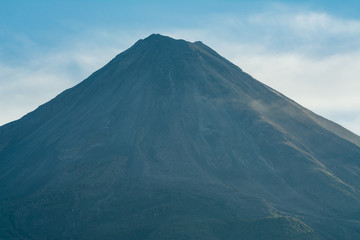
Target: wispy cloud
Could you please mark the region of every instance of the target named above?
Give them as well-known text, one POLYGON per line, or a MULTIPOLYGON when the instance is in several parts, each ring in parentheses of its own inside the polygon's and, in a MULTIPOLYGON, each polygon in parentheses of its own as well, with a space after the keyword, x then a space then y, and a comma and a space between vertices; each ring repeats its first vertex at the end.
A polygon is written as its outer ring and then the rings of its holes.
POLYGON ((29 44, 30 41, 24 41, 26 46, 22 46, 24 49, 23 58, 16 62, 1 60, 0 65, 0 125, 18 119, 38 106, 48 101, 64 90, 75 85, 112 59, 114 55, 126 49, 130 44, 128 39, 124 38, 119 39, 114 37, 114 35, 107 32, 98 31, 89 36, 88 32, 77 36, 57 48, 47 51, 34 44, 29 44), (104 45, 98 43, 109 41, 104 45), (91 38, 90 42, 85 38, 91 38))
POLYGON ((338 18, 333 17, 325 13, 310 12, 310 13, 296 15, 292 20, 292 22, 288 22, 289 26, 293 26, 297 28, 297 30, 301 30, 303 32, 309 32, 313 34, 319 33, 337 34, 356 35, 360 35, 360 22, 356 20, 346 20, 338 18))
POLYGON ((360 116, 360 85, 359 81, 360 73, 360 51, 352 53, 338 54, 330 57, 320 59, 295 53, 287 53, 278 54, 270 52, 266 53, 257 53, 240 55, 232 60, 244 68, 244 70, 250 73, 256 78, 270 86, 278 90, 299 103, 321 115, 333 120, 349 128, 355 132, 360 133, 360 122, 358 121, 360 116), (347 115, 346 119, 341 116, 347 115))
POLYGON ((360 24, 358 20, 347 19, 343 19, 335 17, 323 12, 310 12, 300 12, 296 13, 290 12, 282 12, 262 13, 251 15, 249 16, 248 21, 249 23, 264 26, 274 26, 289 29, 294 33, 299 33, 308 32, 312 34, 320 33, 339 34, 360 34, 360 24))

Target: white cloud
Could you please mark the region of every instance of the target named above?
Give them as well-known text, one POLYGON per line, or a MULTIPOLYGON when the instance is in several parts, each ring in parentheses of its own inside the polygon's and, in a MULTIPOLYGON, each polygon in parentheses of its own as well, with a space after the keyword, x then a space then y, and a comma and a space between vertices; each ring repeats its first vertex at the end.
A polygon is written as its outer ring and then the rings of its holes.
POLYGON ((247 18, 247 22, 253 25, 257 25, 263 27, 271 27, 276 26, 277 29, 283 29, 289 30, 293 33, 298 33, 300 34, 306 32, 313 34, 322 33, 335 34, 358 35, 360 34, 360 24, 359 20, 353 19, 345 19, 333 16, 328 14, 324 12, 305 11, 295 11, 286 8, 281 10, 277 9, 273 9, 266 12, 249 15, 247 18))
POLYGON ((290 26, 294 26, 304 31, 310 31, 314 33, 319 31, 334 34, 360 35, 360 22, 355 20, 346 20, 333 17, 325 13, 310 12, 310 13, 296 15, 293 19, 293 22, 288 22, 290 26))
POLYGON ((35 68, 26 68, 8 67, 0 65, 0 77, 1 81, 0 90, 0 107, 1 111, 0 120, 0 125, 19 118, 23 115, 33 110, 38 106, 52 98, 62 90, 71 86, 72 85, 68 77, 64 76, 64 74, 53 69, 45 68, 47 70, 35 68))
POLYGON ((122 45, 127 42, 116 39, 112 39, 108 45, 102 46, 97 43, 109 37, 102 33, 95 32, 91 41, 86 41, 87 36, 83 36, 78 39, 73 39, 73 42, 64 45, 57 49, 53 49, 49 52, 41 52, 36 48, 35 52, 30 51, 34 48, 28 49, 30 57, 30 61, 18 65, 0 61, 0 125, 17 119, 44 103, 48 101, 64 90, 73 86, 104 65, 114 57, 116 53, 123 51, 127 46, 122 45), (118 40, 121 44, 116 44, 118 40))
POLYGON ((248 53, 248 55, 240 55, 232 60, 238 65, 241 66, 255 78, 276 89, 297 102, 315 112, 321 115, 339 123, 344 126, 359 134, 360 132, 360 124, 359 120, 360 114, 360 67, 360 51, 356 51, 358 52, 335 55, 328 58, 319 59, 294 53, 285 54, 267 53, 248 53), (342 115, 347 114, 346 120, 342 115))

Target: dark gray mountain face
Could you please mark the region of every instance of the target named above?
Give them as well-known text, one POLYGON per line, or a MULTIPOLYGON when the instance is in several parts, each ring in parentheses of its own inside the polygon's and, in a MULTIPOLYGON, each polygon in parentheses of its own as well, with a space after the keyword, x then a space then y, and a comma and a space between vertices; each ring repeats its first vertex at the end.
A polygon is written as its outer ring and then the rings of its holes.
POLYGON ((338 125, 318 116, 253 78, 200 42, 191 43, 158 35, 151 35, 117 56, 112 61, 85 80, 22 118, 0 128, 0 239, 227 239, 360 239, 360 138, 338 125))

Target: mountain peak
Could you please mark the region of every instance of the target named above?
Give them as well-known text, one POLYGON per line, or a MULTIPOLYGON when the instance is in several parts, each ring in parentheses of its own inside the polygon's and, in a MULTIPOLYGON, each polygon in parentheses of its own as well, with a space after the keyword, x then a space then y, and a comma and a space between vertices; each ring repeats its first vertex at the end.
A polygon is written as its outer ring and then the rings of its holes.
POLYGON ((151 34, 151 35, 145 38, 138 41, 135 45, 135 46, 139 46, 144 47, 150 50, 154 50, 156 51, 160 49, 165 49, 170 50, 170 49, 187 47, 191 43, 184 40, 179 39, 175 39, 170 37, 159 34, 151 34))
POLYGON ((172 40, 176 40, 168 36, 163 35, 156 33, 154 33, 152 34, 142 40, 151 41, 157 41, 172 40))
POLYGON ((207 46, 201 41, 190 42, 182 39, 177 39, 167 36, 156 33, 154 33, 143 39, 139 40, 140 42, 161 43, 163 44, 166 43, 172 44, 170 43, 176 44, 180 44, 184 46, 188 45, 205 46, 210 49, 208 46, 207 46))

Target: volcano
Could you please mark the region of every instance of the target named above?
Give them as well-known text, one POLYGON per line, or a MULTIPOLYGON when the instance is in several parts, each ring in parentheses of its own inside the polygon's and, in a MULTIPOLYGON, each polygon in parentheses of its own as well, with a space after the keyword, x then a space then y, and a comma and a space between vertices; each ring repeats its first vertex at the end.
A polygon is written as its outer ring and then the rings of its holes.
POLYGON ((137 42, 79 84, 65 91, 20 119, 0 127, 0 239, 144 239, 153 240, 172 239, 257 239, 360 239, 360 137, 303 107, 275 90, 259 82, 201 42, 189 42, 154 34, 137 42))

